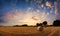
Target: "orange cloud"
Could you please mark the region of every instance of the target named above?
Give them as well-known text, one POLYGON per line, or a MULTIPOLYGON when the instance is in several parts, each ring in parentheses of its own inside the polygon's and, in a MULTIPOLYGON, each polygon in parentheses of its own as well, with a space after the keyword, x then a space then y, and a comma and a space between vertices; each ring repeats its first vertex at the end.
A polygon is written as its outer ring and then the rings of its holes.
POLYGON ((40 20, 35 16, 33 16, 32 19, 38 21, 36 20, 40 20))
POLYGON ((46 4, 46 6, 51 7, 51 3, 47 1, 46 4))

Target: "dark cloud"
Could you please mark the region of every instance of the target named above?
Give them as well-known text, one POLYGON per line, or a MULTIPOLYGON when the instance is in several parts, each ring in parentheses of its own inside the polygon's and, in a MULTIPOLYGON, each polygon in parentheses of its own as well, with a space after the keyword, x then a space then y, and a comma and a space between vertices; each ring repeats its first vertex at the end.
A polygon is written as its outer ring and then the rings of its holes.
POLYGON ((5 23, 4 19, 4 15, 0 15, 0 23, 5 23))
POLYGON ((0 23, 4 23, 4 20, 0 19, 0 23))
POLYGON ((5 15, 0 15, 0 18, 4 16, 5 15))

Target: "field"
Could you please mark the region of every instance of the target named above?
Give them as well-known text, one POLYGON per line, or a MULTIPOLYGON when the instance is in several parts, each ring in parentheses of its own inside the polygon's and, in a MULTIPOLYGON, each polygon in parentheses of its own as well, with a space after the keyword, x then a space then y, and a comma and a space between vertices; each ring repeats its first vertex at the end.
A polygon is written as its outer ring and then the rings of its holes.
POLYGON ((38 27, 0 27, 0 36, 60 36, 60 27, 55 27, 51 26, 53 27, 42 27, 44 28, 43 31, 40 31, 36 28, 38 27))

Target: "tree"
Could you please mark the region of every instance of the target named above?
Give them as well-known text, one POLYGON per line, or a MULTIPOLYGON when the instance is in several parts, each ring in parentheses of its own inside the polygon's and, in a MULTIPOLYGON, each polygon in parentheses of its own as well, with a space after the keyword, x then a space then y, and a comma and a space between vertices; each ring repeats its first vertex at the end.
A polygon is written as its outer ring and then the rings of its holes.
POLYGON ((22 26, 29 26, 27 24, 23 24, 22 26))
POLYGON ((47 21, 44 21, 43 24, 45 27, 47 25, 47 21))
POLYGON ((60 26, 60 20, 55 20, 53 23, 54 26, 60 26))
POLYGON ((39 26, 42 26, 42 23, 38 23, 35 25, 39 26))
POLYGON ((15 25, 12 27, 21 27, 19 25, 15 25))

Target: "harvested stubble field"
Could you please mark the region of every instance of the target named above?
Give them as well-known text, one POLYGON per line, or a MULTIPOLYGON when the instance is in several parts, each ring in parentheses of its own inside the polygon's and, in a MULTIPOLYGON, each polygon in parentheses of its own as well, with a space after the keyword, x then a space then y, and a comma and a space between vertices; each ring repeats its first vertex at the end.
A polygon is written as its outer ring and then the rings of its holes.
POLYGON ((38 31, 37 27, 0 27, 0 36, 60 36, 60 27, 55 27, 51 26, 53 27, 42 27, 44 28, 43 31, 38 31))

